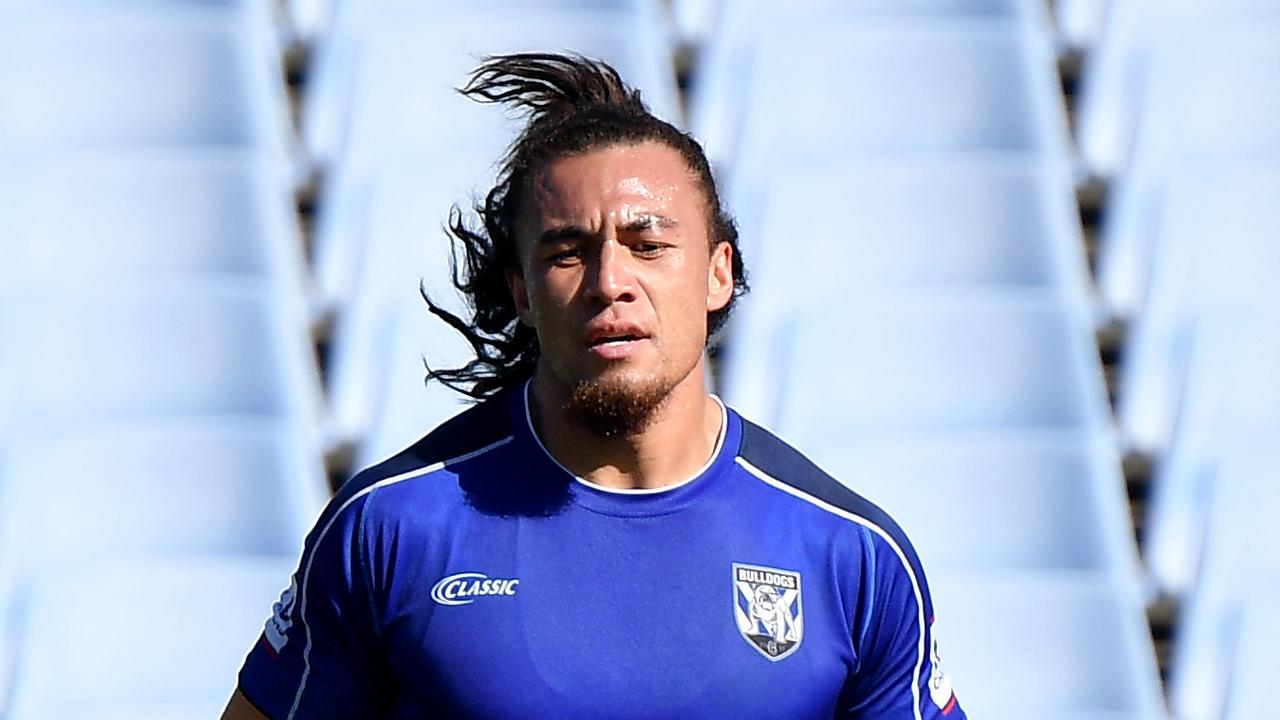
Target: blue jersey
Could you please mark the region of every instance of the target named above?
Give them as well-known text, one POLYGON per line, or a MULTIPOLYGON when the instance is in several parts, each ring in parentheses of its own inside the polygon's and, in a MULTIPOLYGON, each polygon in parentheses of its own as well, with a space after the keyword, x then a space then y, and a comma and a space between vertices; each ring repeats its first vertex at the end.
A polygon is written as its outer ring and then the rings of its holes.
POLYGON ((469 409, 394 458, 357 475, 335 497, 307 539, 301 563, 239 675, 240 691, 270 718, 875 718, 879 720, 963 719, 931 638, 933 608, 918 558, 900 529, 886 514, 836 481, 768 432, 726 410, 718 447, 708 464, 687 482, 653 491, 603 489, 573 476, 546 453, 530 422, 526 387, 469 409))

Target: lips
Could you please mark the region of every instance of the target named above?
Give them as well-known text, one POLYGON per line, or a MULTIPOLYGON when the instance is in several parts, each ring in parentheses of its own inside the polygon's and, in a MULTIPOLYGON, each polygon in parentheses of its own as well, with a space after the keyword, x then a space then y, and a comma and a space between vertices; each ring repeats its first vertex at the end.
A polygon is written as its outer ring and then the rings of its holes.
POLYGON ((644 343, 648 340, 649 335, 636 325, 615 323, 593 327, 586 335, 586 344, 591 353, 602 359, 609 360, 619 360, 630 356, 644 343))
POLYGON ((611 324, 598 326, 589 330, 586 337, 586 343, 589 347, 638 341, 647 339, 649 335, 636 325, 628 324, 611 324))

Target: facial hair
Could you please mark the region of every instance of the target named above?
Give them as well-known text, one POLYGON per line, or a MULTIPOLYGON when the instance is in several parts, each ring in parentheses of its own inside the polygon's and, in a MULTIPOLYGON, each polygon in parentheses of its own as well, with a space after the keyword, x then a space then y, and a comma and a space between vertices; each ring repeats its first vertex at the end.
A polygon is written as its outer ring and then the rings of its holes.
POLYGON ((665 402, 671 389, 656 379, 629 382, 619 378, 595 378, 580 381, 573 386, 565 403, 565 409, 572 421, 595 435, 605 438, 625 437, 637 434, 647 427, 657 411, 665 402))

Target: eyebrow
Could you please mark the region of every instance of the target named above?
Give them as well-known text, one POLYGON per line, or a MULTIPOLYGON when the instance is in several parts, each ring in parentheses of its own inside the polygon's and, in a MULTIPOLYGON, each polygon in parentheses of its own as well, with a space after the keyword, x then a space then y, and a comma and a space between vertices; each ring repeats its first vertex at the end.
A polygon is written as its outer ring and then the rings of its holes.
POLYGON ((675 219, 656 213, 647 213, 637 217, 619 229, 626 231, 635 232, 642 231, 654 226, 665 229, 677 227, 678 223, 675 219))
MULTIPOLYGON (((539 234, 535 241, 537 245, 553 244, 560 242, 581 240, 596 237, 596 233, 586 228, 574 225, 568 225, 546 230, 539 234)), ((655 213, 648 213, 635 218, 619 228, 623 232, 640 232, 655 226, 666 229, 677 227, 678 221, 670 217, 655 213)))
POLYGON ((557 228, 552 228, 540 233, 535 240, 535 244, 542 245, 566 241, 579 240, 591 238, 595 235, 585 228, 570 225, 557 228))

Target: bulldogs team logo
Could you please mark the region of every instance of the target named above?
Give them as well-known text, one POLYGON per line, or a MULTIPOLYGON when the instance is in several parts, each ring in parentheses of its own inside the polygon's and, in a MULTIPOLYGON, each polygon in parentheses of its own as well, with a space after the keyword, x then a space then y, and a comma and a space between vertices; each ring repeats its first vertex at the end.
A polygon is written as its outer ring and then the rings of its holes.
POLYGON ((737 625, 742 636, 755 648, 771 661, 778 661, 796 651, 803 639, 803 609, 801 595, 801 577, 799 573, 775 568, 733 563, 734 609, 737 625))

